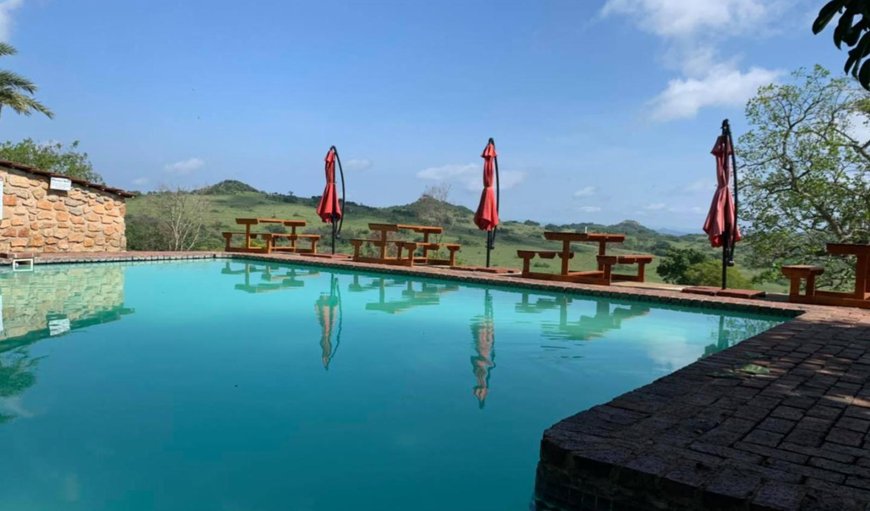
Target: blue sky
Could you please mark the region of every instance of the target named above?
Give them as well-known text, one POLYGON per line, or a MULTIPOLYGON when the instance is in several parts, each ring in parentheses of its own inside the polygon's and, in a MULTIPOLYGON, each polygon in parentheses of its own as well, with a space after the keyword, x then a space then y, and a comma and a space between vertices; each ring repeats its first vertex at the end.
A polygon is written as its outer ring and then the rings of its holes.
POLYGON ((715 182, 711 148, 723 118, 730 118, 737 136, 746 129, 742 107, 759 85, 786 78, 788 71, 820 63, 838 72, 846 56, 835 49, 828 33, 815 38, 808 29, 822 0, 654 0, 500 1, 454 0, 224 2, 220 1, 8 0, 0 3, 0 38, 16 45, 20 54, 0 62, 0 67, 16 70, 40 84, 39 99, 56 111, 56 119, 16 116, 4 110, 0 125, 3 140, 79 141, 109 185, 140 191, 161 185, 195 187, 232 177, 262 189, 310 196, 322 193, 322 160, 329 146, 335 143, 345 164, 349 200, 375 205, 412 203, 429 185, 450 184, 450 201, 475 208, 480 191, 481 152, 489 136, 496 139, 502 176, 502 216, 507 219, 564 222, 637 220, 647 225, 700 231, 715 182))

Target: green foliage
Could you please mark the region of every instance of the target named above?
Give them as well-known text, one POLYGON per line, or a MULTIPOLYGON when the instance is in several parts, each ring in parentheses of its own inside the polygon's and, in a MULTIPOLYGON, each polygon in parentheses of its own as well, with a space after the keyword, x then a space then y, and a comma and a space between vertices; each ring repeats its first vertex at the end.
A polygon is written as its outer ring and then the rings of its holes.
MULTIPOLYGON (((686 269, 685 276, 686 284, 704 286, 721 286, 721 274, 722 270, 721 261, 710 258, 697 263, 693 264, 686 269)), ((742 289, 752 289, 752 282, 747 278, 735 267, 729 267, 727 270, 727 284, 728 288, 742 289)))
POLYGON ((690 280, 687 274, 690 267, 710 259, 707 255, 693 248, 670 248, 665 254, 659 265, 656 269, 657 274, 662 277, 665 282, 684 285, 693 284, 690 280))
POLYGON ((818 35, 836 15, 840 16, 833 33, 833 40, 839 50, 843 43, 852 48, 849 52, 844 68, 844 72, 852 74, 861 84, 864 88, 870 90, 870 62, 867 58, 870 54, 870 3, 866 0, 831 0, 822 7, 812 26, 813 33, 818 35))
POLYGON ((38 143, 28 138, 16 143, 9 141, 0 144, 0 158, 22 164, 71 177, 85 180, 94 183, 103 184, 103 178, 95 172, 87 154, 78 150, 79 142, 75 141, 66 149, 62 143, 38 143))
POLYGON ((235 180, 225 180, 218 183, 195 191, 197 193, 207 195, 233 195, 246 192, 258 192, 257 189, 243 182, 235 180))
MULTIPOLYGON (((53 112, 31 96, 39 89, 34 83, 16 73, 6 70, 0 70, 0 109, 7 107, 19 114, 28 116, 37 111, 52 119, 53 112)), ((18 51, 7 43, 0 42, 0 57, 15 55, 18 51)))
POLYGON ((741 184, 740 204, 741 218, 749 224, 745 227, 746 240, 752 247, 748 262, 763 270, 761 280, 780 278, 779 269, 783 264, 815 264, 827 267, 820 283, 839 286, 851 279, 853 268, 842 258, 825 256, 825 242, 868 243, 870 239, 870 156, 867 149, 869 140, 857 139, 855 125, 868 125, 867 94, 853 87, 847 78, 831 78, 829 72, 817 65, 812 71, 799 70, 792 74, 792 83, 765 86, 747 103, 746 114, 751 130, 741 137, 737 153, 741 160, 739 180, 741 184))
POLYGON ((128 250, 139 251, 154 251, 165 250, 167 245, 160 227, 160 222, 155 216, 139 214, 130 214, 128 213, 125 220, 126 224, 126 230, 127 246, 128 250))

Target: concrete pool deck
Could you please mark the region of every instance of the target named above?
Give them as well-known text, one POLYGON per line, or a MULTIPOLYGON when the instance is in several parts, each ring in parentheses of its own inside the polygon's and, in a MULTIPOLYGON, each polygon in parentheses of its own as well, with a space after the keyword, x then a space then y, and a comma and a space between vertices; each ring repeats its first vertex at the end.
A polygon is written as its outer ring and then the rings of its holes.
POLYGON ((789 315, 796 318, 610 401, 563 420, 544 432, 537 475, 536 498, 539 509, 565 510, 720 509, 869 509, 870 491, 870 310, 692 295, 657 289, 531 281, 520 277, 418 266, 412 268, 356 263, 286 254, 265 256, 203 252, 184 253, 130 252, 109 254, 40 254, 36 264, 214 258, 295 263, 340 269, 358 269, 471 282, 692 306, 789 315))

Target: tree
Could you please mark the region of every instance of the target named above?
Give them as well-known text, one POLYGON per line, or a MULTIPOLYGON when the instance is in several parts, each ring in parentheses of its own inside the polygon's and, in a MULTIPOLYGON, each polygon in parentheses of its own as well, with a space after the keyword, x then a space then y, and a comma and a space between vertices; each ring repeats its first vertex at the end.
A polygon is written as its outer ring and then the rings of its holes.
POLYGON ((751 244, 750 263, 765 270, 760 279, 780 278, 780 265, 794 263, 824 265, 827 270, 821 283, 840 285, 850 279, 852 268, 845 260, 825 256, 825 242, 868 243, 870 235, 870 142, 857 134, 856 126, 868 126, 870 111, 867 94, 852 86, 847 78, 831 78, 829 72, 818 65, 812 71, 798 70, 792 74, 792 83, 763 86, 747 104, 746 113, 751 130, 740 138, 737 154, 741 161, 740 213, 745 225, 746 242, 751 244))
MULTIPOLYGON (((699 286, 712 286, 719 287, 721 284, 721 272, 722 270, 721 261, 711 258, 706 258, 702 261, 691 265, 686 269, 684 276, 685 282, 680 283, 699 286)), ((735 267, 729 267, 727 270, 727 280, 729 288, 740 289, 752 289, 752 282, 746 277, 735 267)))
POLYGON ((173 190, 163 187, 156 195, 155 204, 158 215, 157 219, 159 232, 167 250, 174 251, 186 251, 194 249, 197 245, 204 231, 206 202, 203 196, 186 191, 179 188, 173 190))
POLYGON ((693 265, 698 264, 710 258, 707 255, 693 248, 670 248, 665 254, 659 265, 656 269, 657 274, 662 277, 665 282, 676 284, 691 284, 686 275, 687 270, 693 265))
POLYGON ((870 3, 866 0, 831 0, 822 7, 812 27, 813 33, 817 34, 821 32, 835 16, 840 15, 833 33, 834 42, 838 49, 845 42, 847 46, 852 48, 849 52, 844 68, 844 72, 851 73, 861 84, 864 88, 870 90, 870 62, 867 58, 870 54, 870 3), (855 18, 859 18, 856 23, 855 18))
POLYGON ((90 182, 102 184, 104 179, 94 170, 87 153, 78 151, 79 142, 75 141, 66 149, 61 142, 43 143, 38 143, 28 138, 16 143, 9 141, 0 144, 0 158, 22 164, 27 165, 74 178, 82 179, 90 182))
MULTIPOLYGON (((53 112, 31 96, 39 89, 34 83, 12 71, 0 70, 0 112, 4 106, 10 108, 19 114, 28 116, 37 111, 52 119, 53 112)), ((17 52, 15 48, 7 43, 0 42, 0 57, 15 55, 17 52)))

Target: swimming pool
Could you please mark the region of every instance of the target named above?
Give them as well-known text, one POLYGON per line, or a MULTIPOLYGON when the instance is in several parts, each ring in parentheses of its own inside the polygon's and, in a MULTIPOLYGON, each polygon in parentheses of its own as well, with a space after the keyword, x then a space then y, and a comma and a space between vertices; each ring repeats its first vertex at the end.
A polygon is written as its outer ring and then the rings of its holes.
POLYGON ((783 317, 670 307, 652 303, 600 299, 522 289, 463 285, 455 282, 236 260, 128 264, 100 264, 38 267, 33 273, 0 273, 0 454, 0 509, 153 510, 529 509, 540 440, 543 430, 562 418, 612 398, 787 320, 783 317))

